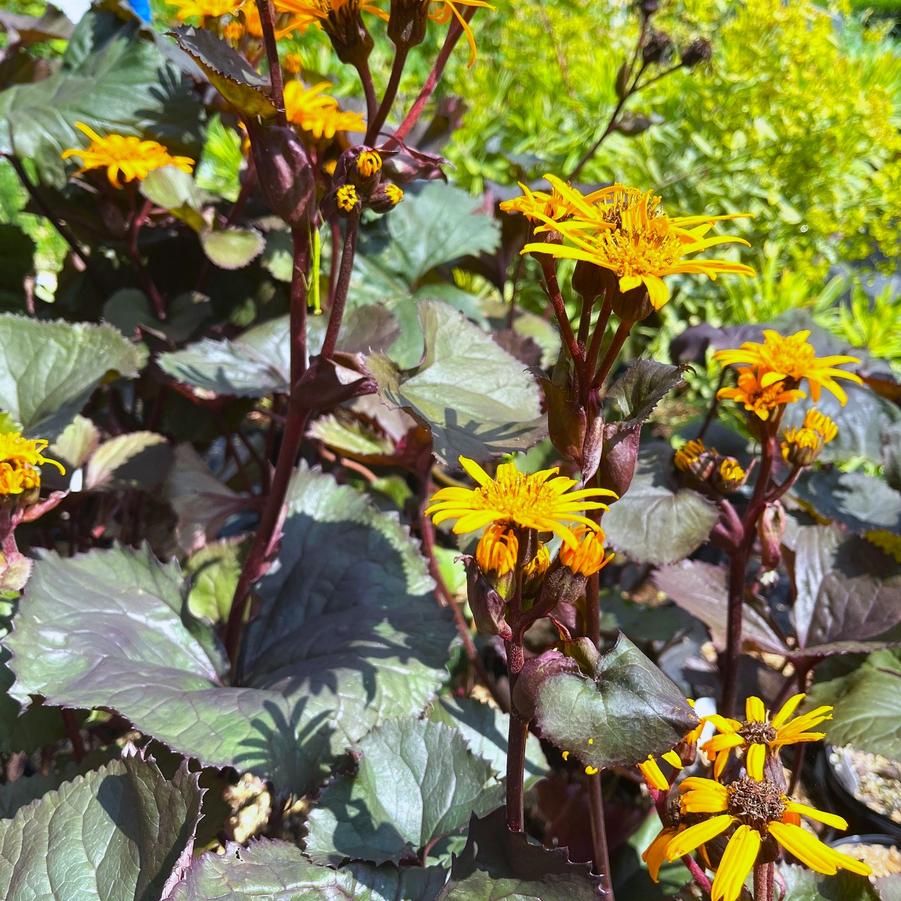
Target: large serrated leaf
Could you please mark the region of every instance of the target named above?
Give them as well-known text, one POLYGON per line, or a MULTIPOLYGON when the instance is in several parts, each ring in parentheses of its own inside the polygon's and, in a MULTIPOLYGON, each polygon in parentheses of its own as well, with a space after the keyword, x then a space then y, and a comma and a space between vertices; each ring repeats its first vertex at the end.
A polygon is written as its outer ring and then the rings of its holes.
POLYGON ((423 560, 396 518, 378 512, 365 497, 324 475, 301 471, 292 484, 279 564, 261 586, 263 601, 260 621, 251 624, 243 665, 243 687, 225 684, 226 667, 209 626, 182 618, 185 587, 176 565, 159 565, 149 553, 116 548, 67 559, 50 554, 38 562, 6 646, 12 651, 13 696, 24 702, 34 693, 59 706, 114 709, 145 733, 206 764, 233 767, 271 778, 280 790, 302 793, 312 788, 323 774, 321 761, 339 754, 384 718, 412 715, 424 708, 442 680, 452 628, 436 609, 423 560))
POLYGON ((13 819, 0 822, 0 884, 6 885, 5 897, 25 901, 131 901, 159 899, 176 870, 190 859, 202 796, 197 775, 182 767, 171 780, 166 780, 152 761, 133 755, 72 780, 19 810, 13 819))
MULTIPOLYGON (((216 394, 243 397, 261 397, 275 393, 288 393, 290 372, 290 325, 288 317, 284 316, 258 325, 233 340, 204 339, 181 350, 159 355, 159 364, 166 373, 179 381, 198 389, 216 394)), ((385 348, 393 339, 397 331, 392 314, 385 310, 366 309, 349 312, 344 321, 337 349, 349 353, 363 352, 385 348)), ((321 318, 315 318, 309 323, 308 348, 311 354, 319 353, 326 325, 321 318)))
POLYGON ((143 353, 111 326, 83 323, 45 322, 14 315, 1 315, 0 320, 0 409, 10 413, 23 427, 27 433, 53 439, 74 418, 104 376, 111 371, 127 376, 135 375, 143 363, 143 353))
POLYGON ((465 849, 454 861, 450 881, 438 897, 442 901, 487 901, 493 899, 556 901, 597 901, 600 879, 591 874, 589 865, 570 863, 565 848, 550 850, 530 843, 523 833, 512 833, 506 828, 505 813, 502 808, 481 820, 473 816, 465 849))
POLYGON ((697 718, 674 683, 624 636, 620 635, 615 647, 600 658, 594 677, 568 673, 558 673, 544 678, 537 690, 535 716, 543 737, 562 750, 569 751, 585 764, 599 768, 615 765, 632 765, 652 754, 659 755, 673 748, 697 723, 697 718))
POLYGON ((447 461, 462 455, 478 459, 528 449, 546 435, 546 423, 540 412, 540 395, 537 384, 521 363, 499 347, 490 336, 445 304, 424 300, 417 306, 425 341, 425 354, 420 364, 412 370, 401 371, 385 356, 370 356, 367 364, 378 382, 381 394, 390 403, 404 408, 431 430, 435 452, 447 461))
POLYGON ((796 598, 792 613, 800 649, 810 656, 823 656, 830 645, 839 645, 846 650, 867 651, 867 643, 882 638, 897 641, 901 638, 901 567, 880 550, 861 538, 844 534, 834 526, 799 527, 795 541, 793 566, 796 598), (852 641, 855 647, 844 647, 852 641))
POLYGON ((354 754, 358 766, 355 775, 340 777, 326 786, 309 817, 305 852, 316 862, 338 864, 347 859, 359 859, 381 864, 390 861, 397 863, 436 840, 464 828, 473 813, 483 816, 503 802, 503 790, 488 762, 472 754, 460 733, 440 723, 413 719, 387 722, 362 739, 354 754))
MULTIPOLYGON (((454 728, 463 736, 473 754, 489 762, 499 776, 505 774, 508 742, 509 715, 494 707, 470 698, 440 697, 428 715, 432 721, 444 723, 454 728)), ((525 782, 527 786, 546 774, 548 767, 539 740, 530 732, 527 739, 525 766, 525 782)))
POLYGON ((40 82, 16 85, 0 94, 0 152, 10 152, 33 161, 42 180, 60 187, 65 183, 65 164, 60 155, 65 148, 85 147, 88 139, 73 127, 75 122, 82 122, 103 134, 112 132, 158 139, 174 153, 188 151, 194 146, 197 127, 202 120, 200 105, 189 84, 134 21, 126 21, 109 12, 90 12, 82 18, 71 40, 61 69, 40 82))
POLYGON ((209 853, 194 861, 185 876, 165 901, 241 901, 252 898, 270 901, 407 901, 426 901, 436 896, 446 879, 444 871, 437 867, 428 868, 408 867, 400 869, 391 866, 375 867, 359 864, 337 870, 312 864, 295 845, 280 841, 256 840, 246 848, 229 842, 223 854, 209 853))
POLYGON ((176 28, 173 34, 180 48, 196 62, 223 97, 240 112, 249 116, 271 117, 275 115, 275 107, 269 96, 270 86, 269 81, 259 74, 240 53, 206 29, 196 29, 192 25, 176 28))
POLYGON ((415 285, 421 277, 439 265, 470 255, 493 251, 500 241, 500 226, 495 220, 479 211, 482 201, 455 187, 432 181, 414 195, 410 195, 388 216, 388 228, 393 241, 386 254, 394 270, 403 275, 410 285, 415 285))
POLYGON ((901 693, 901 660, 897 652, 882 650, 870 654, 863 664, 849 672, 830 677, 830 673, 817 670, 817 679, 810 690, 806 706, 830 704, 834 706, 833 716, 828 725, 828 740, 835 745, 852 745, 859 749, 901 761, 901 717, 899 713, 899 697, 901 693))
MULTIPOLYGON (((658 570, 654 577, 657 587, 668 594, 677 605, 699 619, 710 630, 712 641, 722 650, 726 645, 728 599, 725 568, 694 560, 684 560, 658 570)), ((759 613, 746 604, 743 617, 742 648, 746 650, 785 654, 788 650, 776 632, 759 613)))

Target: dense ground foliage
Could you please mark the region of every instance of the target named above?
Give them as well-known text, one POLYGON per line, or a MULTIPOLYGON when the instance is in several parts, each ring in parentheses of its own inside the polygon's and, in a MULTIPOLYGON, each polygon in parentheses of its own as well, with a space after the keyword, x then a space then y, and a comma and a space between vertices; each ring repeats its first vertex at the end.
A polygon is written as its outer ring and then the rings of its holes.
POLYGON ((893 21, 855 7, 801 2, 377 0, 104 0, 70 19, 40 2, 18 2, 0 13, 0 881, 9 899, 419 899, 562 898, 892 901, 900 892, 898 771, 901 766, 901 349, 897 255, 901 226, 901 63, 893 21), (880 833, 843 846, 844 833, 880 833))

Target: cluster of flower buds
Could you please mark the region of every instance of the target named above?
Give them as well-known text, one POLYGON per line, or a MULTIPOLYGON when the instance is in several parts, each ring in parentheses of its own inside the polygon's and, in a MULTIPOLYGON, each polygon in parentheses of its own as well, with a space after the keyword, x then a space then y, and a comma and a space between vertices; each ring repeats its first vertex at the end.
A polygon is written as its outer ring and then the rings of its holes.
POLYGON ((706 447, 701 439, 693 439, 681 447, 674 455, 674 464, 676 468, 690 476, 698 485, 708 486, 721 495, 737 492, 747 481, 748 471, 741 466, 736 458, 719 454, 715 449, 706 447))
POLYGON ((838 432, 838 427, 831 419, 812 407, 806 414, 802 427, 786 429, 782 436, 781 450, 784 461, 796 467, 806 467, 811 465, 819 456, 824 446, 833 440, 838 432))
POLYGON ((358 146, 345 151, 339 160, 334 173, 334 189, 330 198, 338 212, 345 215, 359 214, 365 206, 377 213, 385 213, 397 206, 403 198, 404 192, 399 186, 384 179, 383 158, 379 151, 365 146, 358 146))

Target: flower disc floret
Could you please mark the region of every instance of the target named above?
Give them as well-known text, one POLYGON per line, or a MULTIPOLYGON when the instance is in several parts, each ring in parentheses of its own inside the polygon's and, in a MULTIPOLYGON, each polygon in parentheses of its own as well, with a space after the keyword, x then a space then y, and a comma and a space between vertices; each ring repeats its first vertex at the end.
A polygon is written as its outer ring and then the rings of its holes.
POLYGON ((425 514, 432 516, 436 525, 448 520, 457 520, 452 530, 458 535, 480 530, 491 523, 513 523, 524 528, 554 532, 571 548, 578 549, 579 541, 569 524, 579 524, 591 529, 597 528, 594 522, 583 514, 588 510, 607 509, 607 505, 597 498, 616 498, 616 494, 606 489, 594 488, 572 490, 577 484, 575 480, 557 475, 559 468, 550 468, 531 474, 520 473, 514 463, 505 463, 498 466, 495 478, 490 477, 481 466, 471 459, 460 456, 460 464, 479 487, 472 489, 457 487, 443 488, 434 494, 425 514))
POLYGON ((515 529, 504 523, 492 523, 483 534, 478 543, 476 550, 476 560, 481 570, 486 573, 492 573, 502 577, 513 571, 516 567, 519 550, 519 543, 515 529))
POLYGON ((561 563, 573 572, 587 577, 599 572, 613 559, 614 554, 605 550, 605 534, 600 527, 590 528, 586 526, 580 526, 574 529, 574 534, 579 542, 577 547, 573 548, 565 544, 561 548, 559 554, 561 563))

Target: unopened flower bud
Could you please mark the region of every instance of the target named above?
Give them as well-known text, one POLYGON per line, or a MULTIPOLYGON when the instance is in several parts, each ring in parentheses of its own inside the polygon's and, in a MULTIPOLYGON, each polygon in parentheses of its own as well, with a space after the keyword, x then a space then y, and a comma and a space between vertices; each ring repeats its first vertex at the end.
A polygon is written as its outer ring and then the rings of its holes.
POLYGON ((505 618, 506 602, 500 594, 491 584, 473 557, 463 557, 467 575, 467 597, 476 627, 480 634, 491 636, 496 635, 505 640, 512 639, 512 630, 505 618))
POLYGON ((824 445, 823 436, 817 431, 810 428, 802 427, 789 429, 784 432, 781 444, 781 450, 784 460, 793 466, 802 467, 810 466, 820 454, 824 445))
POLYGON ((360 207, 360 200, 359 195, 355 187, 350 184, 345 184, 338 188, 335 195, 335 200, 338 210, 343 212, 349 214, 360 207))
POLYGON ((389 183, 382 183, 376 189, 369 198, 369 206, 375 213, 386 213, 395 207, 403 200, 404 192, 399 186, 389 183))
POLYGON ((674 465, 681 471, 691 475, 700 482, 706 482, 712 475, 716 467, 717 456, 715 451, 707 449, 701 439, 694 439, 689 441, 674 454, 674 465))
POLYGON ((733 493, 741 488, 747 480, 748 474, 734 457, 724 457, 719 460, 718 465, 714 468, 711 478, 712 485, 719 492, 723 494, 733 493))
POLYGON ((712 55, 712 45, 708 39, 700 37, 693 40, 685 49, 681 55, 681 64, 687 68, 692 68, 711 59, 712 55))
POLYGON ((293 228, 306 221, 310 211, 315 192, 315 178, 307 151, 293 129, 286 127, 262 126, 249 120, 252 152, 260 186, 272 211, 293 228))
POLYGON ((656 64, 665 61, 670 55, 672 50, 673 44, 671 37, 665 32, 655 30, 651 30, 647 36, 644 44, 642 48, 642 57, 645 64, 656 64))
POLYGON ((475 557, 483 573, 504 576, 512 572, 516 566, 519 550, 519 541, 515 530, 505 523, 492 523, 484 532, 477 545, 475 557))
POLYGON ((639 11, 643 18, 648 19, 659 10, 659 0, 639 0, 638 4, 639 11))
POLYGON ((578 544, 574 549, 565 543, 561 548, 559 554, 560 562, 568 569, 575 573, 588 577, 600 571, 613 559, 614 553, 605 553, 605 534, 601 528, 590 529, 586 526, 579 526, 574 532, 578 540, 578 544))
POLYGON ((389 37, 396 47, 409 49, 422 43, 426 35, 430 0, 391 0, 387 31, 389 37))
POLYGON ((758 522, 757 528, 761 551, 761 560, 765 570, 773 570, 777 568, 781 559, 781 545, 786 526, 786 518, 784 509, 779 501, 767 504, 758 522))
POLYGON ((524 567, 523 574, 523 595, 533 595, 540 587, 542 581, 550 566, 551 561, 549 552, 545 543, 539 542, 537 550, 531 561, 524 567))
POLYGON ((322 26, 329 38, 338 57, 341 62, 359 67, 366 62, 374 46, 374 41, 363 21, 359 3, 348 2, 339 7, 329 3, 331 8, 327 16, 322 22, 322 26))

